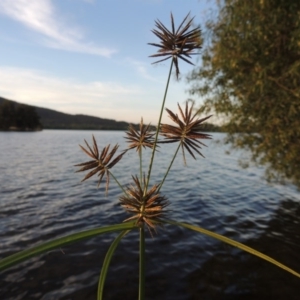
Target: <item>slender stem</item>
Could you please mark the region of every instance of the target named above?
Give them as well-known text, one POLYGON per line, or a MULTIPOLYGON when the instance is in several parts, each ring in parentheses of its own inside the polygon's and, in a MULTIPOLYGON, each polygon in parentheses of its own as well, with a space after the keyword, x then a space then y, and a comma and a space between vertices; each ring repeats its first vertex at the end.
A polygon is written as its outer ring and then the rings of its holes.
POLYGON ((112 172, 108 171, 109 173, 113 178, 118 185, 121 189, 126 196, 127 194, 125 190, 121 184, 119 182, 115 176, 114 176, 112 172))
POLYGON ((140 181, 142 184, 142 148, 140 148, 139 152, 140 166, 140 181))
POLYGON ((139 266, 139 295, 138 299, 140 300, 144 300, 145 292, 145 237, 144 226, 141 226, 140 229, 140 234, 139 249, 140 253, 139 266))
POLYGON ((181 143, 179 143, 174 155, 170 164, 162 181, 160 184, 159 188, 158 189, 158 193, 161 188, 171 168, 176 157, 178 152, 181 145, 181 143))
POLYGON ((147 191, 150 179, 153 163, 154 158, 157 144, 158 136, 159 131, 162 117, 165 103, 169 85, 171 75, 172 71, 173 64, 173 60, 172 59, 169 72, 166 86, 164 96, 161 107, 160 114, 156 131, 155 139, 153 148, 148 172, 146 185, 144 190, 144 194, 147 191))

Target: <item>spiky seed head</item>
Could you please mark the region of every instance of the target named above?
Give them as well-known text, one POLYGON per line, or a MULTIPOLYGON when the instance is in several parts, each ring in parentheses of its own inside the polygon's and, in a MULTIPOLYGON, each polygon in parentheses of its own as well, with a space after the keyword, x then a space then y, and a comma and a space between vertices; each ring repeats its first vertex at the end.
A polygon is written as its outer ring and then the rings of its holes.
POLYGON ((133 180, 133 184, 126 189, 126 195, 121 196, 119 200, 120 200, 122 206, 125 210, 134 215, 124 221, 135 220, 138 225, 146 225, 151 233, 151 229, 155 229, 155 225, 164 217, 166 212, 165 207, 169 204, 166 198, 159 193, 159 184, 156 184, 145 193, 144 194, 144 189, 146 182, 145 175, 141 183, 137 176, 132 176, 133 180))
POLYGON ((156 54, 151 55, 150 57, 166 57, 164 58, 153 63, 153 64, 161 62, 171 58, 172 59, 176 69, 176 76, 178 80, 179 72, 178 60, 181 59, 186 62, 192 65, 194 64, 190 61, 191 55, 199 54, 195 52, 195 51, 201 48, 203 42, 201 38, 201 31, 199 26, 192 29, 193 21, 194 18, 189 19, 190 14, 187 14, 182 22, 175 31, 174 18, 171 12, 171 23, 172 29, 170 30, 165 27, 160 20, 155 21, 156 28, 151 31, 159 38, 160 42, 159 44, 155 43, 148 43, 148 44, 159 48, 156 54))
POLYGON ((194 151, 203 157, 204 157, 198 149, 201 149, 201 146, 207 146, 199 140, 204 139, 211 139, 211 135, 202 132, 202 123, 212 116, 211 115, 200 119, 196 118, 198 114, 197 110, 193 115, 194 103, 189 108, 189 102, 186 102, 185 110, 184 112, 178 103, 178 106, 181 118, 170 110, 166 108, 166 112, 167 111, 171 120, 177 124, 177 126, 166 124, 161 124, 160 130, 160 134, 166 139, 160 143, 167 143, 180 142, 182 148, 184 163, 186 164, 184 149, 186 149, 195 160, 196 158, 193 152, 194 151))
POLYGON ((128 149, 132 149, 136 148, 136 151, 141 152, 142 147, 144 148, 148 147, 149 148, 153 148, 154 142, 154 138, 152 137, 156 134, 151 129, 149 123, 147 126, 143 124, 143 120, 141 117, 140 127, 139 125, 139 130, 136 130, 132 124, 129 125, 128 131, 125 131, 126 135, 125 139, 127 139, 129 144, 128 149))
POLYGON ((82 163, 74 165, 81 168, 75 172, 80 172, 88 170, 92 170, 82 179, 82 182, 86 180, 94 175, 98 173, 99 178, 98 183, 98 188, 102 180, 106 174, 106 194, 108 193, 110 174, 109 170, 118 162, 119 162, 122 157, 126 151, 124 151, 112 160, 112 159, 116 152, 119 146, 117 143, 109 153, 110 145, 104 147, 101 153, 99 153, 98 147, 94 136, 92 136, 93 142, 93 146, 92 148, 85 139, 86 148, 80 145, 80 147, 88 156, 92 158, 92 160, 82 163))

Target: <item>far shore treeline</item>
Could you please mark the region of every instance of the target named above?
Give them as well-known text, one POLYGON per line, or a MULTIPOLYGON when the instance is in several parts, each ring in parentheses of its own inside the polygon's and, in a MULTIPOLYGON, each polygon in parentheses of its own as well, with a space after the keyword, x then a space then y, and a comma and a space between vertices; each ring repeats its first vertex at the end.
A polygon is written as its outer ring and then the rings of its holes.
MULTIPOLYGON (((0 131, 34 131, 44 129, 62 129, 85 130, 128 130, 129 123, 122 121, 116 121, 111 119, 107 119, 79 114, 77 115, 66 114, 54 110, 38 107, 23 104, 0 97, 0 131)), ((203 123, 203 131, 218 132, 222 131, 221 127, 208 123, 203 123)), ((137 128, 140 125, 136 124, 137 128)))
POLYGON ((12 101, 7 100, 2 98, 3 100, 0 104, 0 130, 5 131, 37 131, 42 130, 42 126, 40 122, 40 119, 34 107, 24 104, 18 104, 12 101))

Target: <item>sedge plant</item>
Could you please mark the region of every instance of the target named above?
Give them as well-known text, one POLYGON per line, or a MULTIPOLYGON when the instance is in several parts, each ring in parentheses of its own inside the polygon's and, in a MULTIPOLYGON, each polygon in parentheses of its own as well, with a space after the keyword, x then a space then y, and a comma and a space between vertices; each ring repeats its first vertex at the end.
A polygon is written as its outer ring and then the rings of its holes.
POLYGON ((149 125, 144 125, 142 119, 138 128, 130 124, 125 138, 128 143, 128 147, 117 154, 119 148, 118 144, 112 147, 108 144, 100 152, 94 135, 91 146, 85 139, 85 146, 80 146, 84 153, 89 157, 88 161, 76 165, 78 172, 88 171, 82 181, 89 179, 94 175, 98 175, 98 187, 105 178, 106 183, 105 192, 107 196, 111 179, 118 185, 122 193, 119 199, 121 206, 129 215, 121 224, 110 225, 76 233, 50 241, 17 253, 5 258, 0 261, 0 271, 8 268, 34 256, 62 246, 109 232, 119 232, 119 234, 111 244, 104 259, 98 283, 97 299, 103 299, 103 293, 105 282, 111 259, 119 243, 131 230, 139 230, 139 283, 138 300, 144 299, 145 293, 145 236, 147 228, 152 236, 158 226, 168 224, 185 228, 206 235, 252 254, 275 265, 280 268, 300 278, 300 274, 268 256, 243 244, 221 235, 194 225, 168 219, 168 206, 171 204, 163 193, 164 182, 172 168, 173 162, 181 149, 185 165, 187 153, 195 160, 197 155, 203 156, 199 149, 205 145, 201 140, 210 139, 210 135, 202 132, 202 125, 210 116, 198 118, 198 112, 194 110, 193 103, 186 102, 184 107, 178 106, 178 114, 165 107, 170 80, 173 68, 177 79, 180 73, 179 59, 191 65, 191 56, 198 54, 202 43, 200 27, 192 27, 193 19, 187 15, 176 30, 172 13, 171 15, 171 30, 158 20, 155 22, 156 28, 151 31, 159 39, 159 43, 148 43, 159 50, 150 57, 160 57, 154 64, 170 59, 170 67, 156 129, 149 125), (135 149, 139 160, 139 169, 136 174, 131 175, 131 184, 127 186, 122 185, 112 171, 113 167, 120 162, 127 152, 135 149), (158 147, 162 148, 164 143, 176 143, 177 147, 168 167, 165 171, 163 178, 155 178, 156 184, 150 185, 153 164, 158 147), (150 160, 146 172, 142 169, 143 153, 148 147, 151 152, 150 160), (174 125, 161 123, 163 111, 167 112, 174 125))

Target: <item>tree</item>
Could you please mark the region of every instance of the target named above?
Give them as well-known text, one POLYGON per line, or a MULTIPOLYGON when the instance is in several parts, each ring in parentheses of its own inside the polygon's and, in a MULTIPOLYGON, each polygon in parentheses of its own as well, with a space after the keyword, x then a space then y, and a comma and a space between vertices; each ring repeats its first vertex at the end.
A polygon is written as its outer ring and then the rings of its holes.
POLYGON ((4 101, 0 106, 0 129, 4 130, 8 130, 10 127, 15 126, 16 126, 16 115, 15 106, 13 102, 9 101, 4 101))
POLYGON ((224 0, 219 6, 217 18, 208 22, 207 27, 211 35, 211 40, 204 46, 201 66, 197 66, 188 77, 188 81, 192 84, 190 92, 204 97, 204 105, 201 112, 213 111, 225 121, 225 129, 228 133, 226 141, 232 143, 233 147, 249 149, 252 154, 251 158, 255 163, 267 165, 267 178, 288 178, 300 187, 300 1, 290 0, 224 0))
POLYGON ((0 130, 36 130, 42 127, 40 123, 39 117, 34 107, 28 105, 22 104, 15 104, 11 101, 7 100, 0 105, 0 130))
POLYGON ((33 129, 40 128, 41 126, 39 119, 39 117, 34 107, 27 105, 21 104, 17 106, 16 115, 16 124, 18 128, 24 129, 28 129, 32 130, 33 129))

